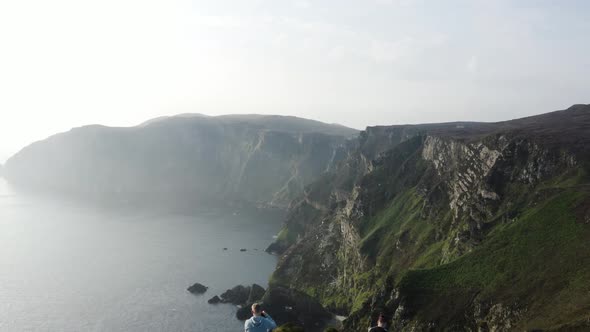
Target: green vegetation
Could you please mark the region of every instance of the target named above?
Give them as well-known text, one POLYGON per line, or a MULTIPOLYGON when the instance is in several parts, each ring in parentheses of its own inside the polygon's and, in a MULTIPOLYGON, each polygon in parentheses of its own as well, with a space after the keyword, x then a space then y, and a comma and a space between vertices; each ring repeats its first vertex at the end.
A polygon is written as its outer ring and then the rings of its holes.
POLYGON ((430 320, 451 321, 460 317, 475 296, 482 301, 520 305, 518 302, 529 304, 527 324, 522 328, 550 328, 552 324, 569 321, 586 313, 590 308, 590 298, 578 294, 589 294, 590 288, 587 279, 590 275, 590 226, 576 220, 574 212, 578 206, 588 200, 588 194, 572 191, 558 195, 524 213, 520 219, 496 232, 481 246, 474 251, 450 263, 433 269, 409 271, 400 283, 401 291, 408 300, 408 305, 417 310, 419 319, 430 320))
POLYGON ((277 241, 289 243, 293 243, 296 239, 296 235, 295 237, 294 232, 289 230, 289 228, 283 228, 279 233, 277 236, 276 242, 277 241))

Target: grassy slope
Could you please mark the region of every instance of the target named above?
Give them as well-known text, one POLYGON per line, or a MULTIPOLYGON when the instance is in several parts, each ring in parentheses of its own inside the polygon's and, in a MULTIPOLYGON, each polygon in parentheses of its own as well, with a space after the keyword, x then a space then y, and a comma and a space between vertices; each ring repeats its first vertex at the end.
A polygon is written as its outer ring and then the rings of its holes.
POLYGON ((570 189, 553 197, 524 213, 518 221, 496 228, 481 247, 451 263, 431 269, 409 271, 400 283, 402 292, 409 299, 408 306, 417 310, 417 317, 425 321, 436 320, 443 326, 461 320, 466 307, 476 295, 479 299, 509 303, 520 302, 529 305, 523 328, 553 328, 565 323, 585 318, 590 310, 590 258, 590 226, 576 219, 575 212, 581 204, 587 204, 590 195, 583 191, 570 189))

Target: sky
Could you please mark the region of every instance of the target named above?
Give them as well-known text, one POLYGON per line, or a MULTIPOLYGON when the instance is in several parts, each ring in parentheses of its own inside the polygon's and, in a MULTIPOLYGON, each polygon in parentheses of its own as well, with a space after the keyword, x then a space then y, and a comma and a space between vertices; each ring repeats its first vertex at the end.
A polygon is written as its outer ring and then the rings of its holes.
POLYGON ((182 113, 226 114, 231 113, 253 113, 293 115, 362 129, 368 125, 435 122, 460 120, 491 121, 504 120, 566 108, 575 103, 590 103, 590 18, 590 1, 558 0, 260 0, 112 0, 90 1, 68 0, 9 0, 0 2, 0 162, 32 142, 86 123, 128 127, 158 116, 182 113))

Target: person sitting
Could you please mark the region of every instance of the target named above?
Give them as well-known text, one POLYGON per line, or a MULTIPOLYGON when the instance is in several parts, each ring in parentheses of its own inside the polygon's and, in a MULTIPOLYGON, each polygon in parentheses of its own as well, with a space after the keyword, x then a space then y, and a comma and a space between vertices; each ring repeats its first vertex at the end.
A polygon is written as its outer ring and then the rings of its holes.
POLYGON ((377 326, 376 326, 369 328, 369 332, 387 332, 388 330, 386 329, 387 325, 387 320, 384 314, 380 314, 377 321, 377 326))
POLYGON ((277 327, 275 322, 266 312, 262 310, 260 303, 254 303, 251 308, 253 316, 245 322, 244 329, 245 327, 245 332, 267 332, 271 331, 277 327))

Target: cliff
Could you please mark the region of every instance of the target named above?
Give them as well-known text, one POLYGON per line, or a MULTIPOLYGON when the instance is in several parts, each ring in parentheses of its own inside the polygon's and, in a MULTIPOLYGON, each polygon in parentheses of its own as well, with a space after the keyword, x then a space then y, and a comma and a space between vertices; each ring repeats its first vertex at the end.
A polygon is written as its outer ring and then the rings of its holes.
POLYGON ((136 127, 126 128, 114 128, 96 125, 77 128, 33 144, 8 160, 5 166, 5 177, 18 188, 70 195, 90 200, 133 202, 146 205, 215 205, 242 204, 284 207, 302 192, 303 187, 331 169, 343 156, 343 148, 349 138, 357 134, 355 129, 292 117, 253 115, 240 115, 211 117, 195 114, 178 116, 154 119, 136 127))
POLYGON ((293 203, 278 239, 269 249, 282 254, 270 286, 287 286, 309 294, 333 311, 346 316, 345 331, 358 331, 367 327, 371 317, 382 311, 392 316, 393 329, 403 331, 489 331, 588 328, 590 305, 590 183, 589 173, 590 143, 590 105, 577 105, 565 110, 522 119, 496 123, 455 123, 409 126, 370 127, 348 146, 346 157, 330 172, 306 188, 303 195, 293 203))

